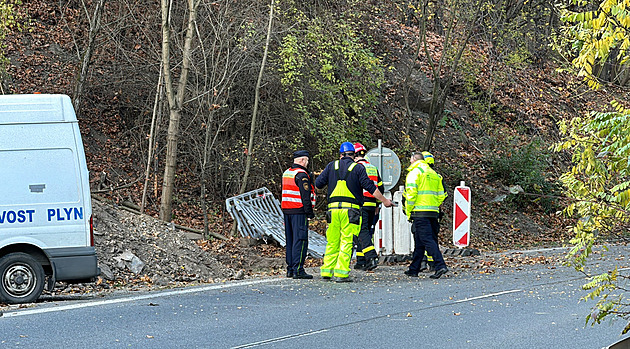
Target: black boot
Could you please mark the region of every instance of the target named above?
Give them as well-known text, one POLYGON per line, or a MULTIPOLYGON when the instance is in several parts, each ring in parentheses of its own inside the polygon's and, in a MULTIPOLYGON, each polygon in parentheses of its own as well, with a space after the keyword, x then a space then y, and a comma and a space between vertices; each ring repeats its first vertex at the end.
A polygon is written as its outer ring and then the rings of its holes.
POLYGON ((309 274, 308 275, 305 271, 301 271, 293 275, 293 279, 313 279, 313 276, 309 274))
POLYGON ((367 263, 364 269, 367 271, 370 271, 376 269, 378 265, 378 258, 376 257, 372 258, 367 262, 367 263))
POLYGON ((439 279, 440 277, 448 272, 448 270, 446 267, 435 271, 435 274, 431 275, 430 276, 431 279, 439 279))

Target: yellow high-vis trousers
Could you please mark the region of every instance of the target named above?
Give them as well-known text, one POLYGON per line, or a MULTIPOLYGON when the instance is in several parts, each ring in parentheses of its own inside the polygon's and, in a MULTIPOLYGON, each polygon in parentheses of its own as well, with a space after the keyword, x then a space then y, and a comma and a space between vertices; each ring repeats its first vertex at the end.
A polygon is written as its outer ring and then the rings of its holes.
POLYGON ((328 213, 330 216, 330 221, 326 233, 327 243, 323 263, 320 269, 320 273, 322 277, 329 277, 333 276, 341 278, 348 278, 350 270, 349 266, 351 259, 353 243, 353 236, 359 235, 361 224, 361 215, 359 210, 355 209, 330 209, 328 213))

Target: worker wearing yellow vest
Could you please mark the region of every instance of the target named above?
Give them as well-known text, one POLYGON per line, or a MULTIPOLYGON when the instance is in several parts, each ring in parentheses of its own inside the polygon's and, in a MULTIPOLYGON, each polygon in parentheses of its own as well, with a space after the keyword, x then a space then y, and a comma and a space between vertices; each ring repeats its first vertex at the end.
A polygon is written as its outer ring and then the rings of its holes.
POLYGON ((389 199, 385 198, 368 176, 364 167, 354 162, 355 153, 353 143, 345 142, 340 145, 340 159, 329 163, 315 181, 315 186, 320 189, 328 186, 328 210, 326 216, 329 225, 326 233, 327 241, 323 263, 320 269, 321 277, 327 280, 333 278, 337 282, 347 282, 352 281, 349 277, 350 270, 349 266, 351 258, 353 236, 358 235, 361 225, 361 207, 363 203, 362 189, 368 190, 374 197, 382 202, 387 207, 392 207, 392 203, 389 199))
POLYGON ((284 216, 286 251, 287 277, 291 277, 295 279, 313 279, 312 275, 306 273, 304 269, 304 264, 308 248, 308 221, 314 217, 313 208, 315 204, 315 192, 313 184, 312 177, 307 170, 309 158, 309 153, 305 150, 293 152, 294 164, 283 173, 282 182, 282 195, 281 206, 284 216))
MULTIPOLYGON (((420 271, 435 271, 433 257, 428 254, 425 249, 425 255, 423 259, 420 267, 420 271)), ((434 164, 434 158, 432 154, 427 151, 423 151, 422 154, 424 158, 423 162, 424 161, 429 167, 433 168, 434 164)), ((437 228, 434 232, 434 237, 436 241, 438 241, 439 225, 441 219, 443 215, 442 211, 439 212, 437 228)), ((413 233, 413 226, 412 231, 413 233)))
MULTIPOLYGON (((356 251, 356 258, 357 262, 353 268, 356 269, 370 271, 374 269, 378 266, 378 256, 373 243, 373 239, 375 219, 379 209, 376 198, 370 193, 363 188, 363 205, 361 211, 362 220, 359 235, 354 238, 354 243, 356 251)), ((364 166, 367 174, 370 179, 378 188, 382 194, 384 191, 383 183, 377 168, 368 162, 365 158, 367 151, 361 143, 354 143, 355 155, 355 162, 364 166)))
POLYGON ((434 258, 435 272, 430 278, 436 279, 449 272, 439 248, 438 242, 434 234, 438 226, 439 208, 447 196, 443 188, 442 177, 433 170, 425 161, 422 153, 413 153, 410 159, 411 164, 408 170, 405 187, 405 211, 408 219, 412 220, 414 241, 415 245, 412 262, 405 274, 412 277, 417 277, 425 251, 434 258))

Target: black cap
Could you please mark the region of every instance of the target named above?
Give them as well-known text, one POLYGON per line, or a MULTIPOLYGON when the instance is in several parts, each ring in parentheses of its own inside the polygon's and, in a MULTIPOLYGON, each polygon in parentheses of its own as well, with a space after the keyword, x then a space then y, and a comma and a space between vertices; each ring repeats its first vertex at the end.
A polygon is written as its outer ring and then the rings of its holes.
POLYGON ((300 151, 296 151, 293 153, 293 157, 294 159, 297 158, 307 156, 305 157, 310 157, 309 152, 306 150, 298 150, 300 151))

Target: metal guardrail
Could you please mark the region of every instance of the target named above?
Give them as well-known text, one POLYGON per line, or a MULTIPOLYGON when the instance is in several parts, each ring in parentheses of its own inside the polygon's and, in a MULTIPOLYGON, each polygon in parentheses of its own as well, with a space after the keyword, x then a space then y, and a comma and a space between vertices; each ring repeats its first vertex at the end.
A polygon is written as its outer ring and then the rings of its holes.
MULTIPOLYGON (((284 230, 284 220, 279 201, 273 195, 266 187, 263 187, 249 192, 226 199, 226 208, 236 223, 240 235, 244 237, 249 237, 266 240, 269 236, 277 241, 283 248, 286 244, 284 230)), ((308 253, 315 258, 322 258, 325 252, 326 238, 315 231, 309 230, 309 246, 308 253)))

